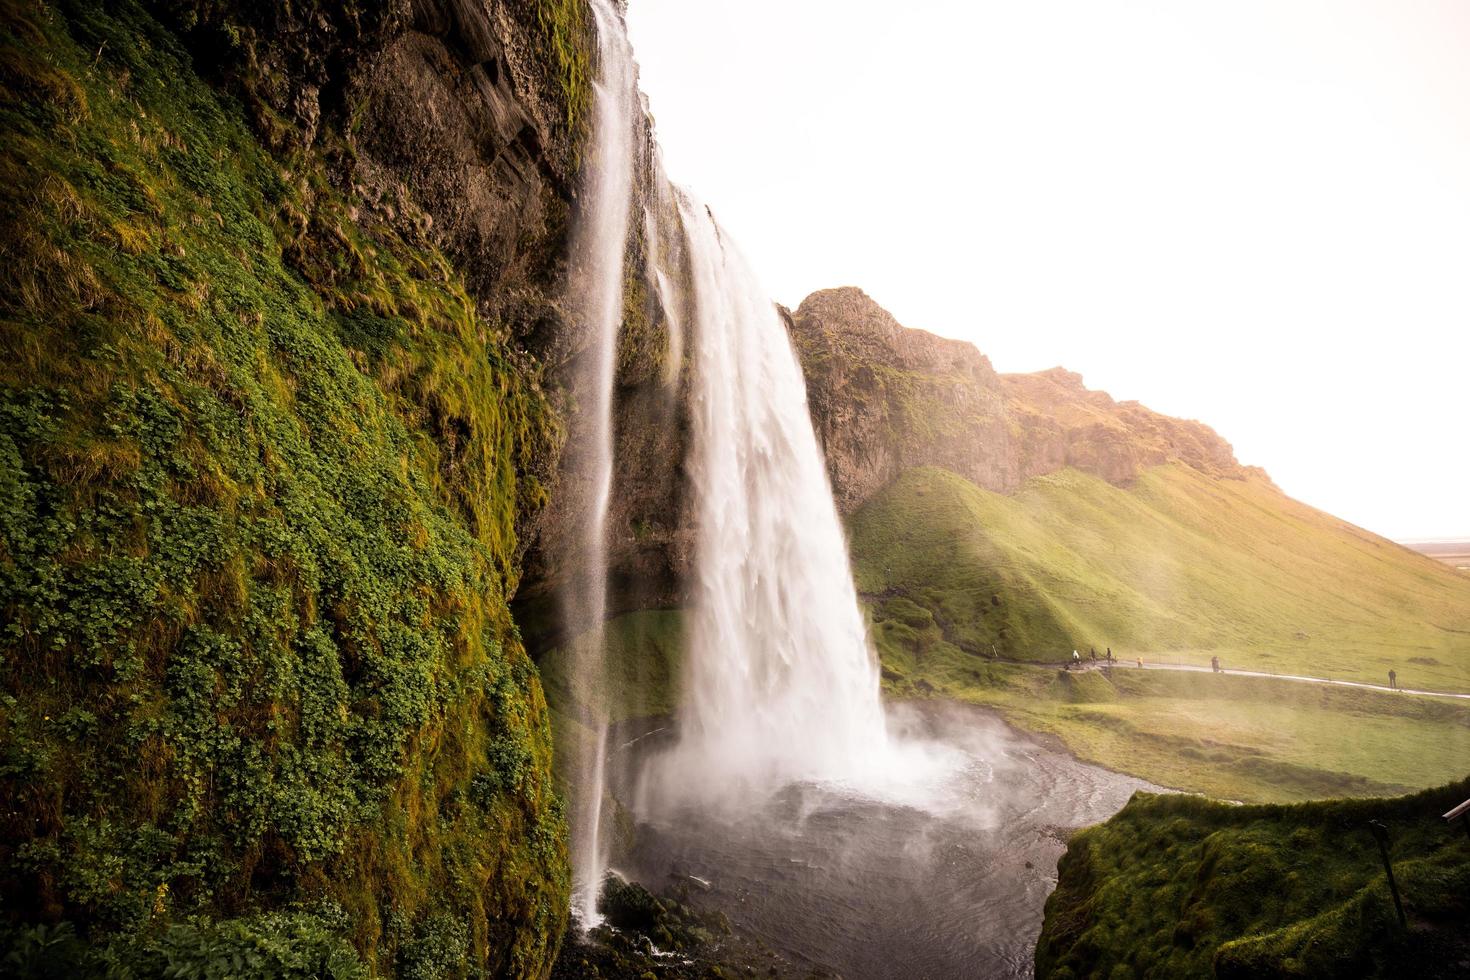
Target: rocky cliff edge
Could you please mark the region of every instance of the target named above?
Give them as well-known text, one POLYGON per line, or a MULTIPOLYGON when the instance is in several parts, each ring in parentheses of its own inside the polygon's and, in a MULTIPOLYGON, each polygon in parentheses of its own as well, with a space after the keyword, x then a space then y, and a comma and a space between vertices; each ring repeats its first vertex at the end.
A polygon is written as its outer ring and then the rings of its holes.
POLYGON ((1028 374, 998 374, 974 345, 903 326, 859 288, 847 287, 813 292, 787 319, 806 374, 813 421, 824 447, 836 497, 843 512, 849 514, 908 467, 939 465, 995 492, 1011 493, 1030 478, 1071 466, 1123 486, 1148 467, 1176 460, 1214 477, 1239 479, 1253 471, 1237 462, 1231 446, 1207 425, 1158 414, 1135 401, 1118 402, 1104 392, 1087 389, 1079 374, 1059 368, 1028 374))

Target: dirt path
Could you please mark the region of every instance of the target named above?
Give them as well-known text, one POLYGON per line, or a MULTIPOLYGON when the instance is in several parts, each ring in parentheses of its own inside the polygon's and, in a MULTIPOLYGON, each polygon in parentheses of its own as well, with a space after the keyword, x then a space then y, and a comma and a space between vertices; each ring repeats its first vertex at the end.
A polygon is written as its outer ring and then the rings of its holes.
MULTIPOLYGON (((1394 693, 1470 700, 1470 693, 1462 693, 1406 688, 1402 687, 1395 689, 1385 685, 1310 676, 1235 669, 1223 669, 1219 672, 1240 676, 1258 677, 1297 682, 1348 687, 1394 693)), ((1145 662, 1141 669, 1207 673, 1213 672, 1209 666, 1145 662)), ((1136 670, 1140 669, 1135 660, 1118 659, 1113 662, 1112 667, 1136 670)), ((1106 666, 1106 662, 1085 660, 1077 670, 1098 670, 1106 666)), ((1034 661, 1003 660, 1007 663, 1036 665, 1034 661)), ((1064 662, 1042 665, 1063 668, 1068 664, 1064 662)))

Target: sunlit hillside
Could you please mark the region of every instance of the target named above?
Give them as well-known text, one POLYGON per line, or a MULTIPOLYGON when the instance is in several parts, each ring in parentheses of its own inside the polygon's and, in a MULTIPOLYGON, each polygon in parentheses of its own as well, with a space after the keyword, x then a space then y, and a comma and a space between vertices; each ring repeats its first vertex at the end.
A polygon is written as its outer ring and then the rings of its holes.
POLYGON ((1385 683, 1392 668, 1403 686, 1470 692, 1470 581, 1452 569, 1297 502, 1259 478, 1218 479, 1179 464, 1152 468, 1126 489, 1070 469, 1033 480, 1013 496, 991 493, 948 471, 927 467, 910 470, 859 510, 849 524, 858 587, 872 602, 876 635, 886 648, 945 643, 975 655, 1058 662, 1074 650, 1112 650, 1119 658, 1206 664, 1214 654, 1228 667, 1385 683))

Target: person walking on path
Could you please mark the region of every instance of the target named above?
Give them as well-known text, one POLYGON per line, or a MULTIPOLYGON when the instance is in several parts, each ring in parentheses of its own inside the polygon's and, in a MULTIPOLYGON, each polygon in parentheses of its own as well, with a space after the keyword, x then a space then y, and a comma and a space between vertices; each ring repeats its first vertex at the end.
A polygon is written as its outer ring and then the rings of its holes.
POLYGON ((1389 683, 1390 689, 1398 691, 1396 670, 1390 669, 1388 672, 1389 683))
POLYGON ((1072 664, 1080 666, 1081 664, 1081 659, 1079 653, 1075 648, 1072 655, 1072 664))
POLYGON ((1090 659, 1095 663, 1098 658, 1094 647, 1090 647, 1090 659))
POLYGON ((1107 661, 1111 664, 1114 659, 1110 646, 1106 650, 1106 657, 1107 661))
POLYGON ((1212 671, 1216 673, 1221 672, 1220 662, 1218 656, 1212 656, 1211 661, 1212 671))

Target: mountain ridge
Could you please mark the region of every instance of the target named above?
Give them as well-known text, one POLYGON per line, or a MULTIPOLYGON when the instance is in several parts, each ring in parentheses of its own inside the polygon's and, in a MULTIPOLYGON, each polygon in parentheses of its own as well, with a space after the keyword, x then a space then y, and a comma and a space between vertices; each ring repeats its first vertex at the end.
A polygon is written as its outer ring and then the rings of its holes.
POLYGON ((850 513, 909 466, 939 464, 990 490, 1012 494, 1031 478, 1073 467, 1121 486, 1132 482, 1146 468, 1177 460, 1211 476, 1239 479, 1253 476, 1270 480, 1262 469, 1240 465, 1229 443, 1207 424, 1157 413, 1136 401, 1117 401, 1105 392, 1085 388, 1080 374, 1061 367, 1030 373, 999 373, 975 345, 903 325, 857 286, 814 291, 786 319, 806 374, 813 420, 825 449, 834 490, 843 513, 850 513))

